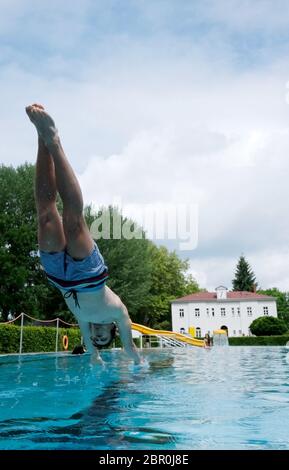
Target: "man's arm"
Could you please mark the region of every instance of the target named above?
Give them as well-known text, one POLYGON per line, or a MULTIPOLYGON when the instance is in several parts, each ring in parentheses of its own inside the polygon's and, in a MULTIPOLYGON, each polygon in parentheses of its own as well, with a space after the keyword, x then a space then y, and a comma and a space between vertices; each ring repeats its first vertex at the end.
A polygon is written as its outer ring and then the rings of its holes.
POLYGON ((93 344, 91 338, 91 334, 90 323, 78 320, 79 325, 84 342, 88 352, 92 355, 92 362, 95 363, 103 363, 98 350, 93 344))
POLYGON ((141 364, 141 359, 138 353, 132 338, 131 321, 129 317, 127 309, 123 303, 121 307, 120 319, 118 319, 117 324, 120 336, 124 350, 128 354, 130 358, 134 360, 135 364, 141 364))

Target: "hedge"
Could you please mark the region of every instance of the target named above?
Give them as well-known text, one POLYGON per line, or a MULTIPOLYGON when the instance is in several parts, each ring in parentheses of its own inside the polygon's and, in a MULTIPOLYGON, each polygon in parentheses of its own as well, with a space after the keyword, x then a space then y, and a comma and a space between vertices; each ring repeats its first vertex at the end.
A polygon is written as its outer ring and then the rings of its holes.
POLYGON ((255 337, 257 336, 239 337, 230 337, 228 338, 230 347, 231 346, 284 346, 289 340, 289 335, 282 335, 278 336, 261 336, 255 337))
MULTIPOLYGON (((26 353, 31 352, 50 352, 55 351, 56 331, 56 327, 23 326, 23 337, 22 352, 26 353)), ((7 353, 19 353, 20 332, 21 328, 15 325, 0 324, 0 354, 7 353)), ((81 339, 80 330, 76 328, 59 328, 58 345, 58 351, 64 351, 62 340, 64 335, 67 335, 69 341, 68 350, 72 350, 76 345, 80 344, 81 339)))
MULTIPOLYGON (((55 327, 23 326, 23 338, 22 353, 39 352, 51 352, 55 351, 56 331, 55 327)), ((19 353, 20 333, 20 326, 3 324, 0 323, 0 354, 15 353, 19 353)), ((72 350, 76 346, 80 344, 81 340, 81 334, 79 328, 59 328, 58 347, 58 351, 64 351, 62 340, 64 335, 68 335, 69 345, 68 350, 72 350)), ((119 337, 117 336, 114 342, 115 347, 121 347, 121 342, 119 337)), ((138 348, 139 346, 139 338, 133 340, 138 348)))
MULTIPOLYGON (((35 352, 51 352, 55 351, 56 332, 56 327, 23 326, 23 338, 22 353, 35 352)), ((228 338, 230 346, 284 346, 289 340, 289 334, 277 336, 267 336, 231 337, 228 338)), ((20 326, 3 324, 0 323, 0 354, 15 353, 19 353, 20 331, 20 326)), ((69 345, 68 350, 72 350, 75 346, 80 344, 81 338, 80 330, 77 328, 59 328, 58 347, 58 351, 64 351, 62 340, 63 336, 67 334, 69 341, 69 345)), ((122 346, 117 336, 115 343, 116 348, 122 346)), ((139 339, 134 339, 135 344, 139 347, 139 339)))

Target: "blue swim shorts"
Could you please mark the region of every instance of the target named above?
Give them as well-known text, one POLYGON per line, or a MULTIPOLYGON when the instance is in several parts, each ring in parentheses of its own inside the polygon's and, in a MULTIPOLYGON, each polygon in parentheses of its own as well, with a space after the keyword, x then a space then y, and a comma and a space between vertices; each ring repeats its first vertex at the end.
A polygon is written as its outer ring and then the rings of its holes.
POLYGON ((90 255, 82 260, 75 260, 66 251, 51 253, 40 251, 40 257, 42 265, 47 275, 67 282, 67 284, 71 283, 77 285, 78 283, 72 281, 82 281, 89 278, 95 278, 106 272, 107 274, 107 267, 104 263, 104 260, 100 252, 96 243, 90 255))

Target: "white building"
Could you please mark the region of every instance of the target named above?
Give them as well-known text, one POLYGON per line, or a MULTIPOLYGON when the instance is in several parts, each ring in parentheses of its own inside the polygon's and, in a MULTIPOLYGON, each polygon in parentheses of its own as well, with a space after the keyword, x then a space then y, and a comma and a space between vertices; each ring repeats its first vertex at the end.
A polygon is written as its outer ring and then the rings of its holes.
POLYGON ((190 295, 174 300, 171 307, 172 311, 172 330, 175 332, 188 333, 197 337, 202 337, 207 333, 212 334, 214 330, 221 329, 227 329, 229 336, 246 336, 250 335, 249 327, 253 320, 259 317, 266 315, 277 317, 276 298, 251 292, 229 291, 223 286, 216 287, 216 292, 202 292, 190 295))

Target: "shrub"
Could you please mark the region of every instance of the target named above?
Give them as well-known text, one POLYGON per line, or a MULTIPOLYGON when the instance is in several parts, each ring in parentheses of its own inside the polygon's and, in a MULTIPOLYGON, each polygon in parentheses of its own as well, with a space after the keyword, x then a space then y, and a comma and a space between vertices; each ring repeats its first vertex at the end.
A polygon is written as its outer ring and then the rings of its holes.
POLYGON ((284 335, 280 336, 262 336, 254 337, 256 336, 240 337, 230 337, 228 338, 230 347, 231 346, 285 346, 286 344, 289 340, 289 335, 284 335))
MULTIPOLYGON (((56 333, 56 328, 51 327, 25 326, 23 329, 23 337, 22 352, 28 353, 29 352, 50 352, 55 351, 56 333)), ((0 324, 0 353, 19 353, 20 334, 21 326, 0 324)), ((64 351, 62 340, 64 335, 67 335, 69 340, 69 345, 68 349, 72 350, 76 345, 80 343, 80 330, 76 328, 59 328, 58 343, 58 351, 64 351)))
POLYGON ((260 317, 256 319, 251 323, 250 328, 253 335, 260 336, 264 336, 281 335, 287 331, 287 327, 284 321, 274 317, 270 316, 263 316, 265 317, 260 317))
MULTIPOLYGON (((39 352, 51 352, 55 351, 56 333, 56 327, 23 326, 23 338, 22 353, 39 352)), ((20 326, 3 324, 0 323, 0 354, 19 353, 20 337, 20 326)), ((69 351, 73 350, 75 346, 79 345, 81 341, 81 334, 79 328, 59 328, 58 339, 58 351, 63 351, 63 336, 67 334, 69 342, 68 349, 69 351)), ((115 340, 115 347, 121 347, 121 341, 118 335, 115 340)), ((133 340, 139 347, 139 340, 138 338, 133 340)))

